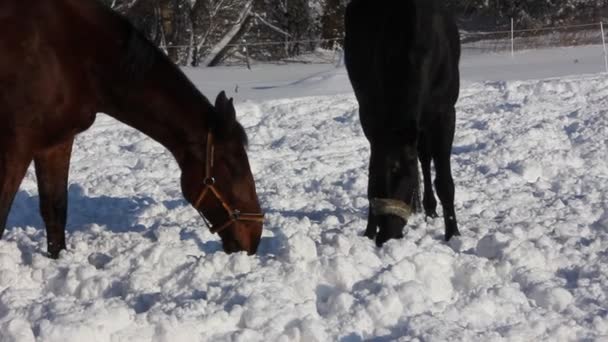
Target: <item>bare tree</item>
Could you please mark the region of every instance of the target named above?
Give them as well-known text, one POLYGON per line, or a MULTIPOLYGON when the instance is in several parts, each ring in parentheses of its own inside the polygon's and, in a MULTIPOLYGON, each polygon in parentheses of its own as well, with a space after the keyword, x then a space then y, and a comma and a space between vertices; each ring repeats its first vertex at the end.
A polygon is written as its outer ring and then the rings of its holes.
POLYGON ((300 54, 314 49, 318 44, 314 42, 322 32, 327 36, 335 37, 334 33, 340 30, 342 12, 330 8, 335 1, 341 2, 346 0, 102 0, 110 7, 127 16, 149 39, 160 47, 177 63, 184 65, 217 65, 229 57, 244 52, 243 43, 252 43, 256 45, 249 50, 254 57, 269 60, 300 54), (328 1, 323 20, 320 15, 322 4, 328 1), (322 21, 328 25, 327 29, 321 30, 322 21), (265 41, 270 45, 261 46, 265 41))
POLYGON ((344 15, 346 6, 346 2, 343 0, 325 0, 325 3, 323 7, 323 13, 321 19, 321 38, 325 40, 321 46, 328 49, 332 49, 338 46, 342 46, 342 41, 333 39, 344 37, 344 15))
POLYGON ((194 55, 193 64, 197 65, 202 62, 205 65, 217 65, 228 53, 232 44, 236 42, 244 33, 250 20, 251 12, 255 0, 197 0, 192 9, 192 18, 194 30, 194 55))
POLYGON ((161 48, 165 49, 172 60, 179 64, 184 65, 188 64, 193 40, 193 31, 191 17, 191 6, 189 0, 157 0, 156 4, 160 18, 161 36, 161 48))

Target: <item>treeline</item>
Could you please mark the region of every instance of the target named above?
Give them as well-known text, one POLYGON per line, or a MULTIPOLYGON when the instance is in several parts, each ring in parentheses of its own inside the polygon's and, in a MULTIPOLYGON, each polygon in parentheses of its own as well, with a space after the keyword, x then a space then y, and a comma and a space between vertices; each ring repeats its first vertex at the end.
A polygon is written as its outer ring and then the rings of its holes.
MULTIPOLYGON (((340 45, 343 34, 343 15, 348 0, 102 0, 113 9, 125 15, 155 43, 166 51, 175 62, 182 65, 217 65, 229 59, 252 59, 261 61, 278 60, 313 51, 319 48, 331 49, 340 45)), ((532 28, 545 26, 597 22, 608 15, 608 0, 444 0, 444 4, 457 15, 461 28, 468 30, 494 30, 507 27, 513 17, 519 28, 532 28)), ((405 1, 401 0, 368 0, 377 2, 381 7, 382 1, 405 1)))
POLYGON ((177 64, 198 66, 203 65, 212 66, 220 64, 228 58, 250 58, 256 60, 277 60, 311 51, 317 48, 333 48, 335 44, 340 45, 343 34, 342 17, 347 0, 103 0, 108 6, 125 15, 156 44, 167 52, 177 64))

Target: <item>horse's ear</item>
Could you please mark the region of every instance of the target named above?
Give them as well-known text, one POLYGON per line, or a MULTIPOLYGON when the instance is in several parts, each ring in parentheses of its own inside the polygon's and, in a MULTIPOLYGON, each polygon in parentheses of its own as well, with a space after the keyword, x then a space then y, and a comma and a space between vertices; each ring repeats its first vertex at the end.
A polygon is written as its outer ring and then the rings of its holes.
POLYGON ((229 116, 232 121, 236 121, 236 110, 235 110, 233 98, 230 98, 227 104, 225 114, 229 116))
POLYGON ((228 117, 232 121, 236 121, 236 111, 234 107, 233 98, 228 99, 224 90, 218 94, 216 99, 215 106, 216 110, 223 115, 228 117))
POLYGON ((215 102, 215 106, 217 110, 223 112, 224 109, 226 104, 228 101, 225 91, 221 91, 218 95, 215 102))

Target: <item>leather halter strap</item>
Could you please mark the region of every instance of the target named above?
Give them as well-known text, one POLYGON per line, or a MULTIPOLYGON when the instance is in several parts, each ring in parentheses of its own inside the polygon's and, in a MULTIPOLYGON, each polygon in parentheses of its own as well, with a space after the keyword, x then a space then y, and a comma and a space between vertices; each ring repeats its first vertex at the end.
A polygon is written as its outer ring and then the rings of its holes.
POLYGON ((212 175, 212 171, 214 159, 214 150, 213 137, 210 130, 207 137, 206 154, 205 175, 203 188, 194 206, 201 216, 203 220, 213 234, 220 232, 239 221, 246 221, 263 223, 264 219, 264 213, 243 213, 237 209, 233 209, 227 202, 215 186, 216 181, 212 175), (209 193, 213 194, 216 199, 220 202, 222 206, 228 214, 229 219, 221 226, 217 227, 209 223, 209 222, 199 208, 202 202, 209 193))

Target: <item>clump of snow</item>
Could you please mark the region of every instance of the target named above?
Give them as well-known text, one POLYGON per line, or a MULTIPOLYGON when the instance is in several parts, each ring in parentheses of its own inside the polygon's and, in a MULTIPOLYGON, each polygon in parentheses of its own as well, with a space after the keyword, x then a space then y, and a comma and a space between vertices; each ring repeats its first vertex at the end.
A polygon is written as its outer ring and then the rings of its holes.
POLYGON ((34 342, 35 338, 31 327, 29 323, 24 320, 19 318, 15 318, 8 321, 2 324, 0 330, 0 341, 7 342, 34 342))
POLYGON ((312 261, 317 258, 317 254, 316 245, 314 241, 303 233, 297 233, 288 240, 287 255, 287 260, 292 263, 297 263, 301 261, 306 262, 312 261))
POLYGON ((489 234, 480 239, 477 245, 476 250, 477 255, 490 259, 494 259, 503 256, 505 248, 509 245, 510 237, 506 235, 499 232, 495 233, 489 234))
POLYGON ((530 294, 530 298, 534 300, 537 305, 546 309, 550 309, 558 312, 563 310, 567 308, 567 306, 571 304, 573 300, 573 296, 566 290, 562 288, 547 288, 543 286, 539 286, 533 289, 530 294))

